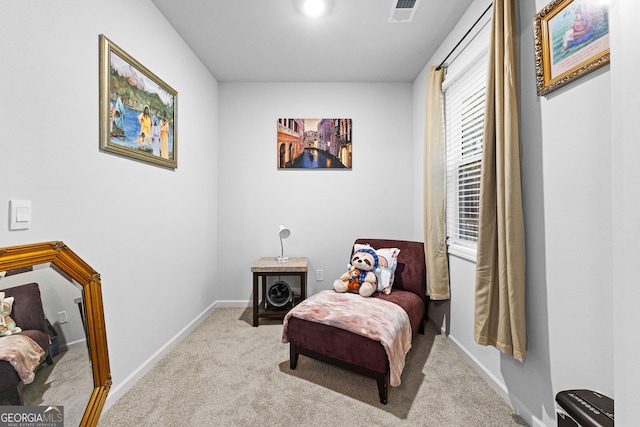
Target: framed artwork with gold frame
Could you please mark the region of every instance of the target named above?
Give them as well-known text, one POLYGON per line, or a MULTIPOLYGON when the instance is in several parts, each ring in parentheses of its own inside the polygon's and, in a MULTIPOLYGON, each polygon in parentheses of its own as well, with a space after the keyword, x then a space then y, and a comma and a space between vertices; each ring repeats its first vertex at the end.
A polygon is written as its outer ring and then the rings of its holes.
POLYGON ((157 76, 104 36, 100 34, 100 149, 109 152, 173 169, 177 168, 177 92, 157 76))
POLYGON ((277 170, 294 169, 321 170, 325 169, 338 170, 352 170, 352 118, 323 118, 319 119, 285 118, 279 118, 277 126, 277 170))
POLYGON ((535 54, 537 92, 539 96, 545 95, 551 91, 599 68, 610 62, 609 26, 609 7, 608 0, 554 0, 538 13, 534 19, 535 54))

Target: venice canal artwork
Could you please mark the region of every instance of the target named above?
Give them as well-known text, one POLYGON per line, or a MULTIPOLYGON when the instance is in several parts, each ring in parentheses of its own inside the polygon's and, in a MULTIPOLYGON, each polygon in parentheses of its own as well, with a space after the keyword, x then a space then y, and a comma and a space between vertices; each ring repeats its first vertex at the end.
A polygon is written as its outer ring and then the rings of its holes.
POLYGON ((174 97, 130 64, 116 54, 112 52, 110 56, 110 142, 145 152, 166 159, 174 160, 173 136, 174 114, 174 97))
POLYGON ((290 119, 278 119, 277 143, 278 169, 351 169, 352 161, 352 119, 290 119))

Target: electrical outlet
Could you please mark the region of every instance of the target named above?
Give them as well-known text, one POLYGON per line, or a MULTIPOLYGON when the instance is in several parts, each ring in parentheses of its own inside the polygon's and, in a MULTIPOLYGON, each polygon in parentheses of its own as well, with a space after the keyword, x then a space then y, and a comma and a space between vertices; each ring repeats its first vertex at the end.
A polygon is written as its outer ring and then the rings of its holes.
POLYGON ((320 270, 316 270, 316 280, 319 281, 323 281, 324 279, 324 274, 323 270, 319 269, 320 270))
POLYGON ((62 312, 58 312, 58 319, 60 324, 66 323, 68 322, 67 315, 66 311, 60 311, 62 312))

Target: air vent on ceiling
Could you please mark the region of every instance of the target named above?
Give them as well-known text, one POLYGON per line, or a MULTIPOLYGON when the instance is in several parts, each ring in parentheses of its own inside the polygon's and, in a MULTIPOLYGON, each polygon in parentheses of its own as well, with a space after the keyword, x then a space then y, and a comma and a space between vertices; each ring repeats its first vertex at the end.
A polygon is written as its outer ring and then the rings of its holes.
POLYGON ((391 10, 388 18, 388 22, 393 23, 407 23, 412 21, 419 4, 421 0, 392 0, 391 10))

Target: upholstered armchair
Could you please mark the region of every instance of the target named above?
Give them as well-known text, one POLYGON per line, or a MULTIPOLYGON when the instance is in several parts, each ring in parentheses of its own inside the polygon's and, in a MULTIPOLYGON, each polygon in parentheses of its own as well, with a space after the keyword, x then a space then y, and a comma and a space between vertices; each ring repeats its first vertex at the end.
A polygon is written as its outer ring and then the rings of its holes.
MULTIPOLYGON (((39 286, 36 282, 2 290, 6 297, 14 297, 14 301, 11 316, 21 330, 18 334, 26 335, 34 341, 44 350, 47 363, 51 365, 53 361, 49 352, 50 342, 47 323, 44 313, 39 286)), ((20 387, 21 378, 10 362, 0 359, 0 405, 23 405, 20 387)), ((1 341, 6 337, 0 337, 1 341)))

